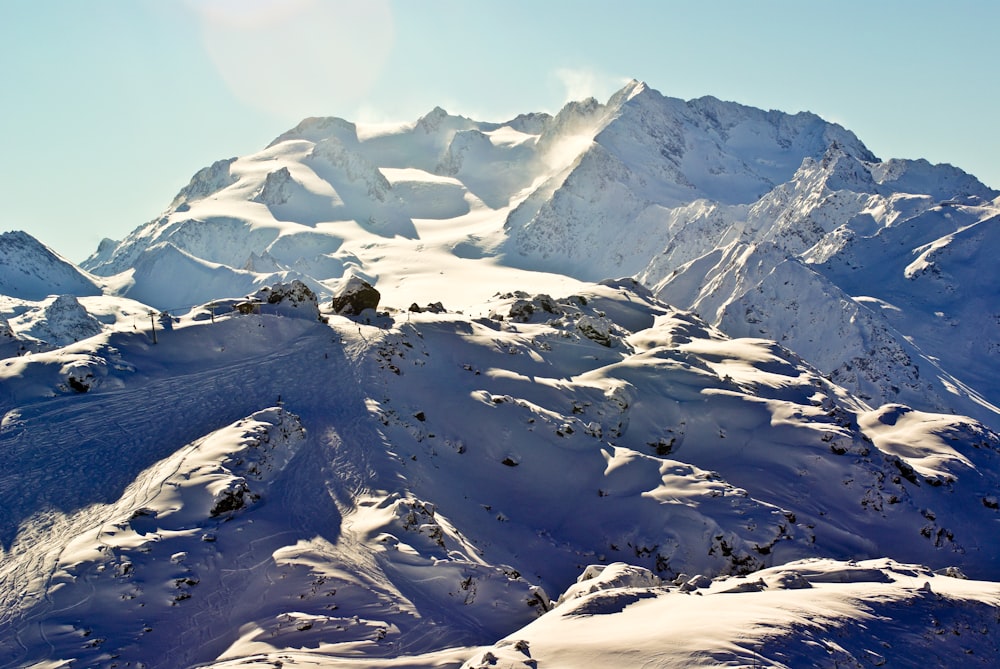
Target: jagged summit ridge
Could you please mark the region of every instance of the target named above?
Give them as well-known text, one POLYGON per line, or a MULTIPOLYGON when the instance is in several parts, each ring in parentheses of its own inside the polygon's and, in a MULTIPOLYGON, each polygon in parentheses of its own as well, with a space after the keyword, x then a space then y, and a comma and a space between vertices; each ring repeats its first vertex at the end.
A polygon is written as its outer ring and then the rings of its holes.
MULTIPOLYGON (((642 82, 631 81, 604 103, 591 99, 567 103, 556 115, 526 114, 502 123, 476 121, 435 108, 411 124, 367 126, 332 117, 307 119, 255 155, 218 162, 199 172, 162 216, 138 229, 113 249, 105 243, 83 266, 104 276, 149 266, 157 243, 168 242, 187 255, 211 264, 247 270, 226 281, 235 293, 248 293, 269 282, 300 278, 322 295, 333 294, 348 272, 400 286, 416 284, 401 268, 390 272, 380 259, 440 248, 456 269, 471 260, 530 272, 549 271, 588 281, 630 274, 680 306, 699 310, 714 323, 785 342, 875 402, 929 398, 923 408, 990 416, 998 390, 987 374, 960 370, 962 362, 944 348, 944 323, 982 355, 993 348, 988 309, 977 313, 939 295, 968 295, 959 278, 943 280, 933 294, 914 290, 916 280, 941 264, 911 265, 920 245, 945 248, 961 226, 996 215, 998 193, 955 167, 910 160, 880 160, 851 131, 808 112, 767 111, 709 97, 686 101, 662 95, 642 82), (810 285, 799 288, 822 302, 802 311, 759 302, 773 291, 771 270, 782 263, 804 263, 808 271, 781 271, 810 285), (864 313, 850 328, 856 335, 832 342, 811 314, 852 312, 864 313), (894 246, 904 245, 891 275, 877 257, 894 246), (861 368, 852 360, 881 357, 883 362, 861 368), (914 364, 900 368, 889 361, 903 359, 903 350, 914 364)), ((168 299, 163 290, 142 285, 144 276, 162 276, 142 269, 124 294, 164 297, 160 307, 211 300, 213 282, 183 287, 184 300, 168 299)), ((402 303, 432 303, 436 298, 416 293, 401 296, 402 303)), ((477 283, 462 277, 462 286, 473 293, 477 283)), ((474 300, 493 293, 483 284, 474 300)))

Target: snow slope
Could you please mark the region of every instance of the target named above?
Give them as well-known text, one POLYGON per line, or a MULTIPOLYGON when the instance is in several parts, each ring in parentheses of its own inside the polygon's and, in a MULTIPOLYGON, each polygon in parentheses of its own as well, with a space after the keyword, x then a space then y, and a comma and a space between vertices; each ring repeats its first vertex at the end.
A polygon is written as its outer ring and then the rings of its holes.
POLYGON ((851 666, 944 667, 948 666, 995 667, 997 624, 992 613, 1000 602, 996 585, 938 575, 926 569, 884 560, 846 563, 827 560, 805 560, 758 572, 752 576, 713 581, 697 577, 675 583, 650 583, 649 576, 638 578, 620 563, 588 571, 555 611, 476 655, 462 667, 510 669, 528 666, 563 667, 780 667, 851 666), (944 641, 950 637, 962 639, 955 645, 944 641))
MULTIPOLYGON (((589 565, 627 562, 646 576, 642 587, 699 573, 705 582, 812 558, 851 560, 885 557, 994 580, 1000 568, 989 527, 996 522, 998 436, 970 419, 920 413, 895 404, 874 412, 772 341, 729 338, 689 313, 676 311, 631 281, 596 284, 563 298, 512 292, 483 305, 484 315, 426 311, 377 316, 373 326, 317 313, 306 293, 274 303, 272 313, 214 315, 205 306, 163 324, 154 346, 148 332, 110 332, 52 351, 9 359, 0 369, 4 389, 0 443, 7 465, 0 479, 6 502, 0 511, 2 646, 7 667, 74 661, 83 665, 169 667, 243 662, 355 663, 359 666, 457 666, 521 627, 535 650, 578 633, 532 633, 543 620, 555 626, 565 605, 545 613, 589 565)), ((797 606, 828 607, 831 628, 847 629, 839 592, 791 606, 775 625, 794 635, 797 606)), ((890 645, 929 625, 923 618, 881 632, 890 645)), ((980 619, 984 595, 962 590, 969 622, 980 619)), ((911 581, 884 585, 889 598, 907 599, 911 581)), ((731 633, 721 626, 711 644, 731 633)))
POLYGON ((560 111, 487 124, 435 109, 410 125, 366 126, 335 118, 308 118, 254 155, 221 160, 198 172, 163 213, 119 242, 106 240, 79 270, 21 232, 0 236, 0 666, 188 667, 192 666, 489 667, 520 666, 946 666, 960 662, 990 666, 996 656, 1000 461, 993 254, 1000 195, 954 167, 874 157, 852 133, 813 115, 767 112, 709 98, 681 102, 633 81, 607 102, 575 101, 560 111), (376 286, 381 303, 350 318, 332 313, 330 298, 363 282, 376 286))
POLYGON ((9 297, 30 300, 39 300, 50 295, 64 294, 79 297, 103 294, 100 282, 89 276, 67 260, 58 255, 26 233, 14 231, 0 233, 0 267, 5 268, 0 274, 0 294, 9 297))

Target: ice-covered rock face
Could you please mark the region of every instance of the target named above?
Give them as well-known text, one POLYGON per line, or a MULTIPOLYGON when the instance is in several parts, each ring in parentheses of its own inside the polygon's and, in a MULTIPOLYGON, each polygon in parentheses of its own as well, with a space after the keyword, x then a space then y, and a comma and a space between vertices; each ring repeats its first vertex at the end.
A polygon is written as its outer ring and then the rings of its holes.
MULTIPOLYGON (((365 188, 368 197, 372 200, 385 202, 392 187, 379 170, 362 155, 350 149, 335 137, 329 137, 317 143, 307 159, 319 163, 327 168, 331 168, 342 174, 342 178, 349 182, 359 184, 365 188)), ((334 177, 331 181, 339 180, 334 177)))
POLYGON ((216 193, 236 182, 238 178, 231 173, 231 165, 236 161, 236 157, 217 161, 211 165, 200 170, 194 175, 188 185, 181 189, 172 203, 172 207, 190 206, 191 201, 216 193))
POLYGON ((291 195, 289 185, 293 181, 287 167, 283 167, 273 172, 268 173, 263 186, 254 197, 254 201, 267 205, 278 205, 285 204, 291 195))
POLYGON ((696 309, 728 332, 773 337, 798 352, 853 391, 875 403, 897 401, 912 402, 937 411, 968 413, 995 422, 997 383, 961 361, 985 358, 992 345, 989 309, 961 271, 946 273, 923 260, 964 244, 959 239, 975 237, 989 244, 987 231, 997 211, 982 201, 993 193, 968 174, 961 178, 952 166, 930 166, 919 161, 870 162, 833 143, 820 159, 806 158, 791 180, 774 189, 747 209, 721 210, 720 233, 697 240, 686 231, 703 230, 704 222, 693 217, 674 226, 679 231, 668 246, 668 257, 688 262, 676 266, 657 258, 640 274, 667 300, 696 309), (939 173, 940 179, 927 193, 894 192, 888 185, 928 186, 927 171, 939 173), (918 290, 917 273, 933 278, 918 290), (961 346, 943 345, 952 335, 964 342, 961 346), (682 241, 688 249, 686 257, 676 250, 682 241), (943 320, 962 333, 941 328, 943 320), (950 192, 945 203, 933 198, 950 192))
MULTIPOLYGON (((729 239, 744 238, 753 221, 744 209, 776 190, 791 188, 814 173, 801 171, 802 167, 824 162, 824 176, 838 164, 832 153, 848 157, 842 165, 877 160, 851 132, 810 114, 790 115, 759 110, 709 98, 687 102, 665 97, 637 82, 616 95, 602 111, 589 110, 595 138, 553 192, 537 192, 511 213, 505 223, 510 239, 509 245, 519 256, 594 280, 623 271, 638 274, 661 253, 675 255, 682 252, 685 261, 711 250, 721 240, 714 236, 684 237, 689 224, 696 224, 700 215, 689 208, 695 203, 718 207, 724 214, 723 230, 729 231, 729 239)), ((671 272, 678 264, 657 264, 671 272)), ((649 276, 654 284, 664 276, 649 276)))

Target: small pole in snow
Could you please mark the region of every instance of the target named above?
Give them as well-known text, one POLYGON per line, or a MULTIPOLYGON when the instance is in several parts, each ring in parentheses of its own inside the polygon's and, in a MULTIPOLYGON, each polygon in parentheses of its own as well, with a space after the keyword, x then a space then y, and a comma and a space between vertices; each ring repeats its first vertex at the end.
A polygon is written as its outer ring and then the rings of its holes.
POLYGON ((155 326, 154 312, 150 309, 149 313, 151 321, 151 329, 153 341, 154 344, 157 344, 157 340, 155 326))
POLYGON ((211 323, 214 324, 214 313, 216 305, 214 301, 209 304, 210 309, 211 319, 211 323))

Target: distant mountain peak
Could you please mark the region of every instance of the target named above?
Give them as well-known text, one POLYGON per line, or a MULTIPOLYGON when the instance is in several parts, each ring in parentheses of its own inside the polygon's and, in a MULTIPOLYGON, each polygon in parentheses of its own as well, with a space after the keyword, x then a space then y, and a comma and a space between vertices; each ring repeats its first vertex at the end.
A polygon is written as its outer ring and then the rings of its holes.
MULTIPOLYGON (((84 266, 105 275, 134 270, 122 292, 173 305, 169 287, 142 285, 170 271, 156 245, 166 241, 184 253, 175 259, 206 281, 182 285, 188 302, 211 300, 211 290, 250 293, 263 281, 299 278, 327 296, 350 271, 377 278, 384 258, 437 248, 446 253, 441 281, 465 265, 454 260, 486 259, 517 270, 554 272, 589 281, 632 273, 688 307, 703 306, 719 318, 765 319, 747 330, 784 338, 791 347, 818 352, 813 325, 795 323, 796 313, 753 302, 773 288, 777 262, 806 263, 808 272, 789 265, 778 273, 829 307, 873 290, 843 283, 871 268, 873 255, 903 222, 926 214, 934 217, 910 237, 928 244, 986 216, 997 193, 957 168, 919 161, 879 160, 854 133, 811 112, 764 110, 708 95, 687 101, 663 95, 640 80, 629 80, 604 103, 592 98, 566 103, 557 114, 525 113, 503 123, 476 121, 435 107, 412 123, 359 130, 355 123, 336 117, 306 118, 257 155, 219 161, 195 174, 169 210, 112 248, 106 243, 84 266), (971 208, 933 213, 936 202, 971 208), (745 304, 746 314, 735 314, 736 304, 745 304)), ((844 336, 824 359, 831 374, 836 356, 862 358, 861 342, 879 340, 884 360, 902 358, 912 336, 883 322, 888 309, 868 318, 868 301, 856 319, 858 338, 844 336)), ((842 375, 889 398, 916 385, 910 368, 893 371, 853 368, 842 375)), ((985 415, 976 408, 998 402, 945 403, 953 394, 941 387, 926 393, 927 408, 985 415)), ((962 290, 958 282, 942 277, 940 289, 962 290)), ((411 275, 398 276, 395 286, 416 286, 411 275)), ((914 260, 900 257, 899 277, 914 260)), ((892 285, 892 277, 883 277, 873 285, 892 285)), ((946 322, 980 322, 971 316, 946 322)))
POLYGON ((611 98, 620 97, 629 100, 643 94, 648 93, 653 90, 644 82, 636 79, 631 79, 615 94, 611 98))
POLYGON ((0 294, 28 300, 39 300, 51 295, 66 294, 80 296, 101 294, 102 290, 96 282, 73 264, 53 251, 25 231, 0 232, 0 294))
POLYGON ((171 207, 177 207, 183 204, 189 204, 191 200, 202 198, 217 192, 235 183, 239 179, 231 173, 230 166, 238 159, 235 157, 219 160, 195 173, 187 185, 180 190, 171 203, 171 207))
POLYGON ((357 124, 338 117, 310 117, 305 119, 293 128, 280 135, 266 147, 270 148, 283 142, 296 139, 301 139, 315 142, 331 136, 336 136, 342 141, 350 143, 357 141, 357 124))
POLYGON ((454 131, 471 128, 477 125, 474 121, 465 117, 450 114, 440 106, 436 106, 430 111, 418 119, 416 123, 416 129, 420 130, 427 133, 434 133, 440 130, 447 130, 454 131))

